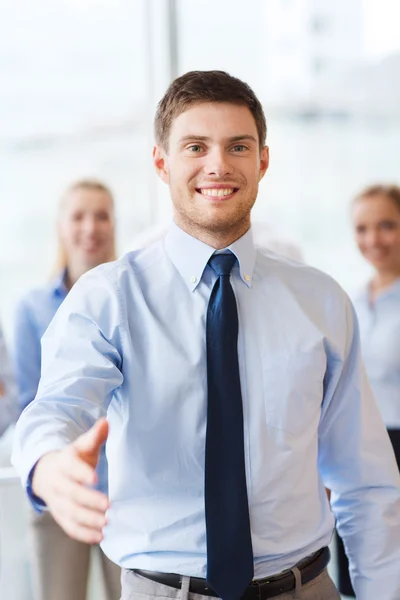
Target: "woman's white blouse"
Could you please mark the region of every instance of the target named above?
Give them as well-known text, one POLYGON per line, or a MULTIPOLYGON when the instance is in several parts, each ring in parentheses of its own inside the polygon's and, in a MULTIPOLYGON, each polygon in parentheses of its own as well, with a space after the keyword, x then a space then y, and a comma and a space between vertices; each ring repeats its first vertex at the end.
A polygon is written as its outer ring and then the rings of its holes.
POLYGON ((400 429, 400 277, 394 284, 380 295, 371 303, 367 286, 353 299, 360 326, 362 352, 367 373, 386 426, 390 429, 400 429))

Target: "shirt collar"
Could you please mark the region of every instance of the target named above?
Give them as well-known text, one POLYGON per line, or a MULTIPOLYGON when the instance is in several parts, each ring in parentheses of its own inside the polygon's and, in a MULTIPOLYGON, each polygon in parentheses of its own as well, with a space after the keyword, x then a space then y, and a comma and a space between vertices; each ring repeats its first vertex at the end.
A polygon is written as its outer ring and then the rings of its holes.
MULTIPOLYGON (((217 250, 185 232, 174 223, 172 223, 169 228, 165 240, 165 246, 167 254, 191 290, 192 291, 196 288, 200 281, 209 259, 213 254, 217 250)), ((243 236, 227 247, 236 257, 238 261, 240 277, 247 286, 251 288, 256 255, 256 250, 253 241, 251 227, 243 236)))
POLYGON ((53 278, 50 284, 52 292, 55 296, 60 297, 64 299, 68 295, 68 290, 65 284, 66 270, 67 269, 63 269, 60 273, 53 278))
MULTIPOLYGON (((376 301, 378 302, 381 300, 392 296, 397 297, 400 292, 400 278, 398 278, 387 288, 377 296, 376 301)), ((371 304, 370 299, 371 295, 370 291, 371 281, 366 282, 354 297, 355 301, 371 304)))

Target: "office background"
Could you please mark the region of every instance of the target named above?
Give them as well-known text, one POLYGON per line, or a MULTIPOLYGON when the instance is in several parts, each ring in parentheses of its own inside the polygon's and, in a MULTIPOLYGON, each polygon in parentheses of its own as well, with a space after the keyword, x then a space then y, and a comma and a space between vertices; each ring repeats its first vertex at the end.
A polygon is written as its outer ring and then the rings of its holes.
MULTIPOLYGON (((369 274, 352 241, 348 206, 353 195, 366 185, 378 181, 400 182, 400 38, 398 34, 400 6, 397 0, 259 0, 61 0, 56 3, 45 0, 2 0, 0 7, 0 317, 11 346, 14 302, 28 289, 47 280, 52 269, 56 244, 54 223, 59 196, 68 183, 83 176, 97 176, 116 192, 118 251, 126 251, 137 233, 171 216, 167 190, 157 180, 151 165, 152 121, 156 104, 172 78, 191 69, 224 69, 248 82, 263 102, 267 118, 271 161, 270 170, 262 184, 253 217, 270 223, 275 231, 298 241, 307 262, 332 274, 351 293, 369 274)), ((29 600, 23 499, 17 485, 4 479, 0 486, 1 552, 0 595, 12 588, 12 600, 29 600)), ((11 434, 1 441, 0 455, 5 466, 11 434)))

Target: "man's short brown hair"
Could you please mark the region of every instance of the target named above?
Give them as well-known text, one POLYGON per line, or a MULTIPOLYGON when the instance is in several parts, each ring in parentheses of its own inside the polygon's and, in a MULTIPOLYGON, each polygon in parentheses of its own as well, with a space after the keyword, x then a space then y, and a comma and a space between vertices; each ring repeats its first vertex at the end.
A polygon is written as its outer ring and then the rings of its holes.
POLYGON ((173 81, 158 105, 155 118, 155 141, 168 152, 168 144, 171 127, 173 120, 188 109, 191 105, 207 102, 225 102, 248 107, 254 117, 258 133, 260 149, 265 145, 267 128, 264 112, 260 102, 249 85, 223 71, 215 70, 211 71, 191 71, 173 81))

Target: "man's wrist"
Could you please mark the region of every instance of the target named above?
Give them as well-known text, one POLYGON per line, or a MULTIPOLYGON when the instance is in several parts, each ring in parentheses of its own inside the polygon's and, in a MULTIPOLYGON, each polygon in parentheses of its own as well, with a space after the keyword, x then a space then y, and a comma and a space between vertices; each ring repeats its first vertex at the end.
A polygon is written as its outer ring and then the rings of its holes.
POLYGON ((42 476, 43 474, 42 469, 45 468, 45 464, 50 456, 55 454, 60 451, 53 451, 47 453, 40 457, 31 470, 28 479, 27 486, 27 490, 30 497, 32 503, 40 507, 46 507, 46 503, 43 497, 43 485, 41 485, 42 481, 46 479, 46 474, 44 474, 44 479, 42 476))

